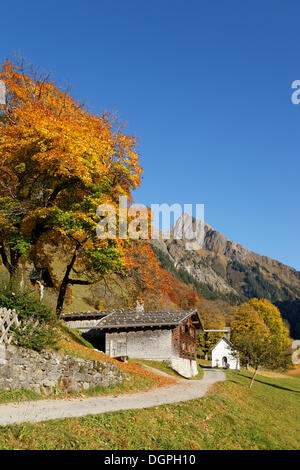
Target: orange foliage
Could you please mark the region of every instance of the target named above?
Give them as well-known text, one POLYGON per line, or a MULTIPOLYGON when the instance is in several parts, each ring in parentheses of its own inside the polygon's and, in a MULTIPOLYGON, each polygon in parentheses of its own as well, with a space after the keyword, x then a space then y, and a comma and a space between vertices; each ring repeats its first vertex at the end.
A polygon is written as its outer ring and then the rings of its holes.
POLYGON ((183 309, 187 309, 194 308, 197 303, 201 298, 198 294, 189 288, 183 283, 175 278, 169 273, 165 271, 166 276, 169 278, 170 287, 167 293, 171 301, 179 307, 183 309))
POLYGON ((126 249, 125 254, 125 259, 126 271, 128 275, 132 280, 135 286, 136 293, 136 297, 142 299, 147 305, 158 302, 163 304, 166 300, 167 293, 170 287, 168 278, 165 271, 159 266, 158 261, 150 245, 146 242, 139 241, 139 242, 130 244, 126 249))
POLYGON ((174 277, 169 273, 160 267, 158 260, 151 247, 148 242, 139 242, 130 245, 126 250, 125 255, 125 261, 127 274, 132 278, 136 288, 136 297, 144 301, 147 308, 152 307, 158 308, 164 306, 171 301, 176 307, 188 309, 194 307, 196 303, 200 300, 200 296, 174 277))
POLYGON ((135 149, 136 141, 134 137, 122 133, 120 129, 113 130, 113 123, 108 114, 98 116, 90 114, 68 94, 60 90, 55 83, 33 77, 28 75, 14 64, 6 60, 0 72, 0 79, 4 81, 9 94, 8 104, 2 108, 5 116, 5 125, 1 131, 1 165, 16 179, 17 175, 11 170, 15 168, 26 177, 26 190, 30 191, 30 181, 34 183, 38 173, 42 174, 54 183, 60 178, 77 178, 85 184, 99 184, 106 176, 113 177, 115 190, 126 194, 140 184, 141 169, 135 149))

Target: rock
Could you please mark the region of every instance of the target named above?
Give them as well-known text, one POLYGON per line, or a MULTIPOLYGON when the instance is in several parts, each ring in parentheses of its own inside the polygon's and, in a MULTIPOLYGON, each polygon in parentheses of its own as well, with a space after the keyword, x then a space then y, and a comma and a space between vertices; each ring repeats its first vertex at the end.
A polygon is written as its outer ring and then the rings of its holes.
POLYGON ((0 347, 0 390, 9 390, 21 388, 30 389, 43 392, 49 395, 56 387, 70 392, 79 391, 82 389, 86 390, 90 387, 94 387, 98 385, 103 386, 119 383, 128 378, 127 375, 120 370, 115 364, 100 361, 86 360, 66 355, 60 355, 47 350, 40 353, 22 348, 18 348, 11 345, 7 347, 0 347))

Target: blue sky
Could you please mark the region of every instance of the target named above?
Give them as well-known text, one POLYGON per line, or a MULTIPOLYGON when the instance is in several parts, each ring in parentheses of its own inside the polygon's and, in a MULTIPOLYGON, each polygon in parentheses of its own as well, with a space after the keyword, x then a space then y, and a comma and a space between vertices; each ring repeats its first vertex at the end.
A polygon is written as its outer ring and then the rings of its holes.
POLYGON ((106 109, 117 110, 122 119, 128 121, 128 129, 138 137, 144 176, 142 186, 134 193, 135 201, 141 203, 205 203, 205 220, 229 238, 259 253, 275 258, 300 270, 299 213, 299 185, 300 107, 291 103, 291 83, 300 78, 300 5, 298 1, 258 0, 220 0, 216 1, 192 0, 65 0, 48 2, 15 0, 1 4, 0 55, 1 61, 20 52, 30 61, 47 70, 52 70, 59 85, 70 81, 74 97, 86 100, 92 112, 100 112, 106 109))

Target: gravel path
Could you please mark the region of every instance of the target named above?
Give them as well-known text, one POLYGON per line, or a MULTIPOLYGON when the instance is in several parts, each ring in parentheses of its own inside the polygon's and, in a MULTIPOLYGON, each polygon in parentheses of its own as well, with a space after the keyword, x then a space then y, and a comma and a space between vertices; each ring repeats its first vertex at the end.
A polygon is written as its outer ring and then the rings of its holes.
POLYGON ((222 371, 206 368, 204 371, 204 376, 202 380, 191 380, 179 379, 176 384, 158 388, 146 392, 142 392, 113 396, 68 399, 44 400, 5 404, 0 405, 0 426, 12 424, 17 424, 25 422, 39 422, 47 420, 63 418, 78 417, 93 414, 100 414, 113 411, 144 408, 194 399, 203 397, 211 385, 219 381, 225 380, 225 375, 222 371))

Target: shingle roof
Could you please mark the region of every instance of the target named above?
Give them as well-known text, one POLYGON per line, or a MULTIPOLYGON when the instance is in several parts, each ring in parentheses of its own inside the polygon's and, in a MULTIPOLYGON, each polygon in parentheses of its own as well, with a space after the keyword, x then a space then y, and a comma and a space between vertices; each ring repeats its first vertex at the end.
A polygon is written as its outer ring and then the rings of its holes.
POLYGON ((177 326, 184 322, 187 318, 192 317, 194 322, 202 329, 202 325, 197 310, 177 311, 172 312, 166 311, 159 311, 151 312, 143 311, 130 310, 126 311, 115 311, 102 318, 97 325, 96 329, 105 329, 138 327, 155 326, 177 326))
POLYGON ((100 319, 104 317, 105 316, 107 316, 108 312, 102 311, 82 311, 80 312, 71 312, 65 313, 60 317, 64 320, 76 320, 95 319, 100 319))

